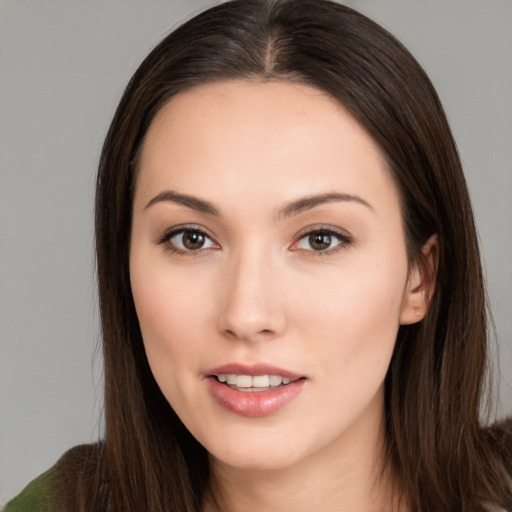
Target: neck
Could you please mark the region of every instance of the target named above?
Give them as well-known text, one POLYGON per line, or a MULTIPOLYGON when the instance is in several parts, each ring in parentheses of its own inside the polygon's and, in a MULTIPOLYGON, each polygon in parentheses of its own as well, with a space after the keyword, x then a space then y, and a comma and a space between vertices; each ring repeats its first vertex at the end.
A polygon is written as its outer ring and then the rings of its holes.
POLYGON ((384 439, 383 408, 369 408, 358 420, 334 442, 317 452, 291 465, 282 468, 272 469, 234 468, 210 456, 211 490, 216 499, 218 509, 210 502, 205 503, 204 512, 260 512, 264 510, 270 512, 292 512, 318 510, 325 512, 343 511, 358 512, 380 512, 394 510, 402 512, 407 509, 397 506, 393 471, 384 461, 384 439))

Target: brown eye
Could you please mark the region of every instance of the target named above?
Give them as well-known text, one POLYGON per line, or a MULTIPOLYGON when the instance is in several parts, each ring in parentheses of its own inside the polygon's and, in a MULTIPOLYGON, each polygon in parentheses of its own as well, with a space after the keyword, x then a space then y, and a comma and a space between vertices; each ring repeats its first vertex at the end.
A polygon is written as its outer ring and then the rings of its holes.
POLYGON ((184 231, 182 235, 182 243, 185 248, 189 250, 196 250, 202 248, 205 242, 205 237, 202 233, 195 231, 184 231))
POLYGON ((331 253, 348 246, 352 243, 351 238, 333 230, 324 228, 308 232, 301 236, 293 246, 293 250, 301 249, 299 250, 321 253, 331 253))
POLYGON ((167 245, 169 249, 184 253, 189 252, 197 252, 204 249, 214 248, 218 247, 217 245, 210 237, 200 230, 196 229, 179 229, 165 235, 159 242, 167 245))
POLYGON ((308 241, 311 248, 316 251, 320 251, 325 250, 330 248, 332 242, 332 238, 329 234, 321 233, 311 233, 308 238, 308 241))

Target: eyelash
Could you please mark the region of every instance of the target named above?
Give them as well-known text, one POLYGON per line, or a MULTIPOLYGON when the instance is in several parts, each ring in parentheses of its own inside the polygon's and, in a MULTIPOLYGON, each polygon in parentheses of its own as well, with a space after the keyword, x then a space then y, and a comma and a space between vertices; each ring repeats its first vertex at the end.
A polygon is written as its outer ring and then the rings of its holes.
POLYGON ((189 256, 196 256, 203 251, 207 249, 211 249, 213 247, 202 248, 202 247, 197 250, 185 250, 175 246, 169 241, 177 235, 188 233, 195 233, 211 241, 215 244, 218 245, 211 236, 198 226, 190 225, 174 227, 164 232, 155 242, 158 245, 164 245, 165 249, 173 253, 189 256))
MULTIPOLYGON (((296 239, 292 244, 290 250, 306 252, 313 256, 322 256, 334 254, 354 244, 352 238, 348 235, 340 232, 330 227, 322 227, 308 228, 298 235, 296 239), (334 247, 321 250, 307 249, 296 247, 301 241, 313 235, 321 235, 337 239, 338 243, 334 247)), ((189 256, 196 256, 205 250, 215 248, 211 247, 202 248, 202 246, 196 250, 191 249, 187 250, 177 247, 169 241, 177 235, 188 233, 195 233, 209 240, 218 247, 218 243, 199 226, 190 225, 188 226, 181 226, 172 228, 164 232, 162 236, 155 240, 156 245, 164 245, 165 249, 173 253, 189 256)))
POLYGON ((337 239, 338 243, 334 247, 323 250, 318 250, 297 248, 293 248, 294 251, 302 251, 310 253, 313 256, 325 256, 334 254, 353 245, 353 241, 352 237, 346 234, 329 227, 319 226, 321 227, 311 227, 305 228, 292 245, 292 247, 297 245, 300 241, 312 236, 313 235, 322 235, 337 239))

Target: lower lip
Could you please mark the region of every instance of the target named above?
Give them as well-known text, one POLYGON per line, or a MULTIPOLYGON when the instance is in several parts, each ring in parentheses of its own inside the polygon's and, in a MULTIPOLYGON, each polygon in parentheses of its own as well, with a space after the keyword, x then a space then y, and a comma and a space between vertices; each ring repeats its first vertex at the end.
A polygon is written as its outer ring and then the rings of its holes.
POLYGON ((207 380, 212 394, 219 404, 229 411, 242 416, 251 417, 259 417, 269 415, 279 410, 292 400, 302 391, 306 379, 300 379, 291 383, 263 391, 246 392, 237 390, 219 382, 215 377, 208 377, 207 380))

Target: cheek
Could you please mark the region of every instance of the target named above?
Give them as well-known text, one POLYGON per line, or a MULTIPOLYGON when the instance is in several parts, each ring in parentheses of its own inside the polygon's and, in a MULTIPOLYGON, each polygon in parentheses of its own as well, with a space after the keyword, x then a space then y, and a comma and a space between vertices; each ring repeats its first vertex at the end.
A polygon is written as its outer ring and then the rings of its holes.
POLYGON ((342 431, 346 431, 353 424, 358 424, 358 418, 366 417, 365 411, 372 417, 372 421, 379 421, 381 393, 394 348, 398 330, 403 291, 405 285, 407 264, 405 259, 401 262, 389 262, 386 267, 377 265, 360 267, 351 266, 351 273, 341 272, 330 280, 330 286, 321 293, 312 289, 303 295, 302 307, 297 309, 296 323, 302 318, 300 327, 304 350, 309 354, 310 370, 315 377, 315 398, 320 397, 321 406, 319 414, 309 420, 321 435, 318 442, 330 437, 334 438, 342 431))
POLYGON ((372 258, 367 264, 347 266, 347 271, 334 272, 326 288, 306 291, 299 300, 300 305, 297 309, 297 318, 304 318, 302 329, 308 332, 307 339, 316 340, 315 349, 321 356, 325 371, 339 376, 342 368, 346 379, 352 376, 357 381, 360 377, 377 374, 384 376, 392 354, 399 326, 400 314, 407 275, 407 261, 405 256, 396 255, 385 261, 372 258))
POLYGON ((197 354, 201 351, 200 340, 205 338, 201 335, 210 316, 209 308, 211 301, 205 300, 211 296, 207 290, 208 284, 196 275, 188 277, 186 273, 177 271, 168 265, 155 263, 148 265, 144 264, 145 260, 133 254, 130 266, 132 292, 146 352, 151 368, 159 384, 165 386, 165 382, 175 376, 179 376, 186 364, 194 366, 197 354))

